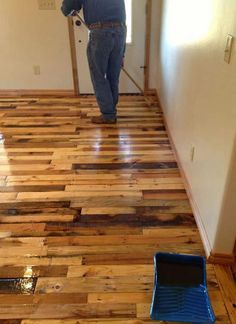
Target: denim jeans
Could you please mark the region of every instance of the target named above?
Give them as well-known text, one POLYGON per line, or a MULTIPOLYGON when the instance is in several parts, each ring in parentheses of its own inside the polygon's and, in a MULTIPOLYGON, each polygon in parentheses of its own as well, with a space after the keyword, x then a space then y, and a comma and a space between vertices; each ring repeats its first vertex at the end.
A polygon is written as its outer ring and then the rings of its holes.
POLYGON ((102 115, 104 119, 111 119, 116 118, 117 113, 116 108, 119 98, 119 80, 125 48, 126 36, 126 28, 124 27, 97 29, 91 31, 87 52, 88 59, 91 77, 97 101, 102 115))

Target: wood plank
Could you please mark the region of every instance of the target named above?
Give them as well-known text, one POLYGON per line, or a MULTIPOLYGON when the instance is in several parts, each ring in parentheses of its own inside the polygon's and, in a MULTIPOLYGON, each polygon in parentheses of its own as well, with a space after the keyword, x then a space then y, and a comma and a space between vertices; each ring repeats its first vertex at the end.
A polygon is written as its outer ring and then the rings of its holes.
POLYGON ((34 305, 35 304, 39 304, 62 305, 68 301, 69 299, 72 304, 86 304, 88 298, 87 294, 77 294, 70 293, 66 294, 58 294, 38 295, 32 294, 28 295, 24 294, 16 294, 18 295, 6 294, 0 295, 0 304, 10 304, 14 302, 14 305, 30 304, 34 305))
MULTIPOLYGON (((144 244, 142 246, 138 245, 123 245, 119 246, 115 245, 115 246, 111 245, 107 246, 108 245, 90 246, 68 246, 48 247, 47 252, 35 250, 34 255, 44 255, 47 253, 48 256, 66 256, 88 255, 109 254, 113 254, 117 253, 124 254, 128 253, 129 254, 135 254, 141 253, 144 249, 148 255, 152 255, 154 256, 157 251, 164 252, 168 252, 176 253, 179 251, 180 253, 197 254, 202 255, 203 251, 201 243, 190 243, 184 247, 182 243, 178 244, 170 243, 164 246, 161 244, 154 244, 150 245, 144 244)), ((26 254, 25 249, 19 249, 18 253, 26 254)), ((16 252, 11 252, 11 254, 16 255, 16 252)))
POLYGON ((37 284, 35 292, 39 294, 56 293, 82 293, 105 292, 152 292, 153 284, 153 276, 146 277, 142 276, 138 276, 132 277, 129 276, 115 277, 110 276, 105 278, 101 277, 96 277, 74 278, 63 278, 59 277, 55 278, 38 278, 37 284))
MULTIPOLYGON (((0 267, 0 278, 5 279, 19 278, 44 277, 52 277, 59 276, 66 277, 68 272, 68 266, 61 265, 57 266, 53 266, 51 265, 50 267, 46 266, 31 266, 27 265, 26 267, 22 267, 18 266, 14 267, 4 266, 6 267, 0 267)), ((28 259, 28 263, 30 262, 28 259)))
POLYGON ((109 303, 105 305, 101 304, 67 304, 66 307, 62 307, 62 305, 55 305, 39 304, 35 310, 34 313, 29 316, 29 318, 39 318, 37 317, 50 318, 76 318, 107 318, 107 319, 111 317, 114 318, 134 318, 136 314, 136 309, 135 304, 111 304, 109 303))
MULTIPOLYGON (((160 193, 160 192, 165 191, 162 193, 167 193, 172 190, 175 192, 181 190, 181 194, 184 189, 184 188, 183 184, 178 184, 175 183, 171 184, 156 184, 152 185, 152 184, 148 185, 148 184, 144 185, 134 184, 135 185, 130 184, 118 185, 95 185, 97 184, 89 185, 67 185, 65 189, 66 191, 73 192, 78 192, 82 189, 85 191, 95 191, 93 190, 100 191, 125 191, 150 190, 154 190, 160 193)), ((181 199, 186 199, 186 195, 181 199)))
POLYGON ((123 276, 127 276, 131 275, 136 276, 152 276, 154 271, 152 265, 128 265, 106 266, 87 266, 81 265, 83 266, 71 266, 69 267, 67 276, 68 278, 81 277, 85 278, 86 277, 92 277, 123 276))
POLYGON ((134 214, 136 211, 136 209, 131 207, 112 207, 108 208, 104 207, 103 208, 99 207, 101 208, 82 208, 81 215, 95 215, 93 214, 100 215, 104 215, 108 214, 112 215, 123 214, 134 214))
POLYGON ((53 192, 32 192, 30 193, 26 192, 22 192, 17 195, 17 199, 20 201, 28 201, 36 199, 39 200, 46 200, 69 199, 84 197, 114 197, 112 196, 119 197, 142 197, 142 195, 141 191, 136 190, 134 191, 92 191, 86 192, 86 191, 64 192, 57 191, 53 192))
POLYGON ((134 303, 138 304, 143 303, 149 303, 150 305, 152 298, 152 294, 150 293, 136 293, 138 292, 132 293, 115 293, 111 292, 113 293, 89 293, 88 296, 88 303, 94 304, 95 303, 128 303, 131 301, 134 303))
POLYGON ((97 246, 108 245, 123 245, 128 244, 138 246, 136 245, 153 244, 167 244, 172 243, 181 244, 185 243, 188 244, 201 243, 200 235, 196 229, 182 228, 173 229, 171 228, 160 228, 152 230, 144 230, 144 235, 127 235, 105 235, 74 237, 70 237, 66 236, 62 237, 47 237, 43 240, 47 246, 51 247, 61 246, 59 247, 68 246, 92 246, 99 245, 97 246), (153 231, 153 235, 147 235, 152 233, 153 231))
MULTIPOLYGON (((13 279, 0 279, 0 294, 31 294, 34 292, 37 281, 37 279, 35 278, 17 278, 13 279)), ((0 314, 1 312, 1 307, 0 309, 0 314)))

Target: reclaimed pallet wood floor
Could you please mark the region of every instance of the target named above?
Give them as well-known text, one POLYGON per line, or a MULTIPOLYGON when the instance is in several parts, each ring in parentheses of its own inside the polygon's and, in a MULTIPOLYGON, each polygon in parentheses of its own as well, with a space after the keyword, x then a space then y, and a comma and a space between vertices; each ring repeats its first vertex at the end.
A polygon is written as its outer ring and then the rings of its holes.
MULTIPOLYGON (((164 125, 162 112, 158 106, 149 108, 142 96, 123 96, 119 106, 118 125, 95 126, 90 123, 90 118, 99 114, 94 98, 0 98, 0 236, 0 320, 9 319, 0 323, 45 324, 73 323, 88 324, 150 324, 149 313, 153 284, 153 255, 158 251, 164 251, 204 255, 202 243, 164 125)), ((225 306, 214 266, 208 264, 208 282, 211 299, 217 318, 217 323, 231 323, 225 306)))

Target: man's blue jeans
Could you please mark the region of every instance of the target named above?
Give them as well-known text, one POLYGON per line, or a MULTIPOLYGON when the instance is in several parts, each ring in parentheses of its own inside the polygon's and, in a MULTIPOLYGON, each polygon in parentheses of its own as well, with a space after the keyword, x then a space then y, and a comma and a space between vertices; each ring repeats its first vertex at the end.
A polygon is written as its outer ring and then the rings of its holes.
POLYGON ((117 113, 116 108, 119 98, 119 80, 125 48, 126 38, 126 26, 122 27, 98 29, 95 29, 90 32, 90 36, 87 53, 91 77, 95 93, 100 110, 104 119, 115 119, 117 113))

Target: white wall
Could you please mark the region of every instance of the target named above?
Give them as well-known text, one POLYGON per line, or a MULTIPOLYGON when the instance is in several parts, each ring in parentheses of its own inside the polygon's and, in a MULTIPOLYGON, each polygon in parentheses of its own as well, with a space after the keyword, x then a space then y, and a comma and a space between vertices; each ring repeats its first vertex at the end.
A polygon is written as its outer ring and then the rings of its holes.
POLYGON ((71 68, 71 62, 67 21, 62 15, 60 11, 61 0, 56 0, 57 10, 38 10, 38 0, 0 0, 0 89, 73 89, 73 82, 71 68), (41 69, 41 74, 37 76, 33 73, 33 65, 40 65, 41 69))
POLYGON ((234 152, 236 128, 236 45, 233 49, 231 64, 226 64, 223 59, 227 33, 231 34, 236 38, 236 0, 163 0, 163 19, 161 40, 160 63, 161 69, 158 74, 157 88, 164 111, 183 167, 191 187, 194 199, 198 207, 202 222, 212 251, 220 253, 232 253, 236 230, 236 209, 232 210, 235 206, 236 194, 235 184, 236 160, 233 156, 234 152), (190 152, 193 145, 196 151, 194 163, 190 161, 190 152))

